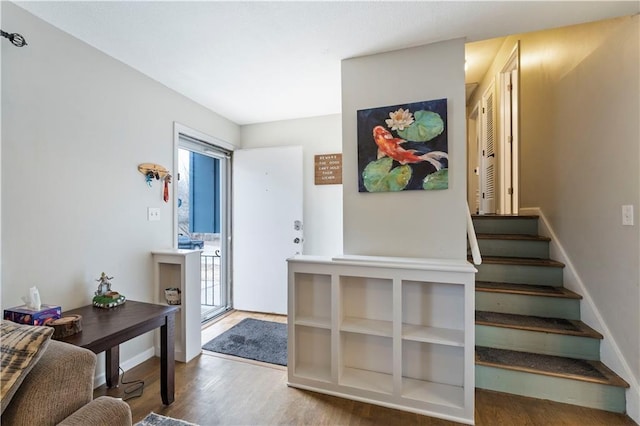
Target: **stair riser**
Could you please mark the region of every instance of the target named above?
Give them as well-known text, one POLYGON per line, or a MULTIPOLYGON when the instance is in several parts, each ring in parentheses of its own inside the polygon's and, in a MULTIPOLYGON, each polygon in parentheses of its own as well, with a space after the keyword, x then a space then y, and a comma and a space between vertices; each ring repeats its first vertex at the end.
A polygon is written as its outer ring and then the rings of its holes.
POLYGON ((568 319, 576 320, 580 320, 580 303, 578 299, 572 299, 515 294, 476 291, 476 310, 504 313, 568 319))
POLYGON ((475 280, 480 281, 506 282, 522 284, 545 285, 559 287, 563 285, 563 269, 555 267, 537 266, 515 265, 492 264, 484 263, 480 265, 476 265, 478 272, 475 280))
POLYGON ((576 336, 541 332, 483 325, 475 325, 476 345, 495 348, 559 356, 589 360, 599 360, 600 339, 576 336))
POLYGON ((475 369, 475 380, 476 388, 491 390, 542 399, 547 399, 559 402, 621 413, 625 412, 626 406, 625 389, 619 387, 536 374, 478 365, 475 369))
POLYGON ((515 219, 511 218, 499 218, 481 219, 474 218, 473 223, 476 234, 521 234, 538 235, 538 222, 537 218, 519 218, 515 219))
POLYGON ((486 256, 522 257, 538 258, 549 259, 549 245, 547 241, 513 240, 478 239, 478 242, 481 255, 486 256))

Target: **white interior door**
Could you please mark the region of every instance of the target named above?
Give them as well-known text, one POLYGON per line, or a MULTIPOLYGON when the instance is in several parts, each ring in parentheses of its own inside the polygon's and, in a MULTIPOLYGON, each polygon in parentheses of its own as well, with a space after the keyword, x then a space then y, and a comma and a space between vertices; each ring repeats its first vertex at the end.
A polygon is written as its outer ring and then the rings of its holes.
POLYGON ((503 214, 517 214, 519 209, 518 202, 518 128, 519 122, 518 105, 519 101, 518 96, 519 45, 516 44, 500 75, 500 108, 499 120, 501 129, 500 136, 500 166, 498 187, 500 204, 499 211, 503 214))
POLYGON ((511 73, 512 88, 511 95, 511 103, 512 125, 511 127, 512 135, 511 153, 512 151, 511 174, 512 202, 512 214, 519 214, 519 123, 519 69, 514 69, 511 73))
POLYGON ((502 165, 500 173, 500 179, 501 197, 500 210, 502 214, 512 214, 512 161, 512 142, 513 138, 512 133, 512 91, 511 72, 501 74, 501 79, 500 92, 501 96, 500 113, 500 123, 502 127, 501 138, 501 157, 502 165))
POLYGON ((287 258, 302 252, 303 176, 302 146, 235 150, 233 157, 233 241, 233 305, 235 309, 283 314, 287 314, 287 258))
POLYGON ((480 174, 481 188, 481 201, 480 214, 491 214, 496 212, 496 184, 495 143, 495 122, 494 99, 494 84, 491 84, 482 96, 482 132, 481 136, 482 146, 481 156, 482 162, 480 174))

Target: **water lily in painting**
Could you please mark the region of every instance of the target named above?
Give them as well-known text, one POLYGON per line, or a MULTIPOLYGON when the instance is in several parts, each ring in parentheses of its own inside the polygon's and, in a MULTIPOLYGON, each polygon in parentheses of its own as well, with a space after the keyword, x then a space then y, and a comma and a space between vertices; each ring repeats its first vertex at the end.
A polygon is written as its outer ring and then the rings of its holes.
POLYGON ((405 139, 418 142, 426 142, 432 140, 443 132, 445 126, 441 116, 436 112, 420 110, 415 113, 415 122, 406 128, 404 129, 399 129, 398 134, 405 139))
POLYGON ((423 189, 428 190, 439 190, 448 188, 448 169, 445 168, 433 173, 426 176, 423 181, 423 189))
POLYGON ((405 110, 401 108, 397 110, 388 114, 390 118, 385 120, 388 127, 392 130, 403 130, 407 127, 413 123, 414 119, 412 114, 409 110, 405 110))
POLYGON ((370 162, 365 168, 362 174, 365 186, 368 192, 376 192, 399 191, 404 189, 410 180, 412 173, 410 166, 406 165, 399 166, 392 169, 393 159, 388 157, 384 157, 378 160, 370 162))

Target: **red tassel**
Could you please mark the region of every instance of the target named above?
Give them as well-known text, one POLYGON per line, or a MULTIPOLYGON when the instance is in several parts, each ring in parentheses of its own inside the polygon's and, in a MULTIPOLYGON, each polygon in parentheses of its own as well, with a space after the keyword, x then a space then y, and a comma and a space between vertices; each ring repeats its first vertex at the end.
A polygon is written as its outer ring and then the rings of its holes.
POLYGON ((170 180, 167 176, 164 180, 163 199, 166 202, 170 201, 169 200, 169 184, 170 180))

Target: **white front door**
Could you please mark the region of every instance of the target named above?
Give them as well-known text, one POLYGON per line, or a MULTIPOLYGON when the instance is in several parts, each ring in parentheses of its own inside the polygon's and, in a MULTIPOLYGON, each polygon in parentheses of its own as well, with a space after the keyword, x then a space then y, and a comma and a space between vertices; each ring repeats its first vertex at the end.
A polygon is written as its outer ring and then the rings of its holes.
POLYGON ((233 307, 239 310, 287 314, 287 258, 302 252, 303 176, 303 165, 302 146, 263 148, 236 150, 233 154, 233 241, 233 307))

